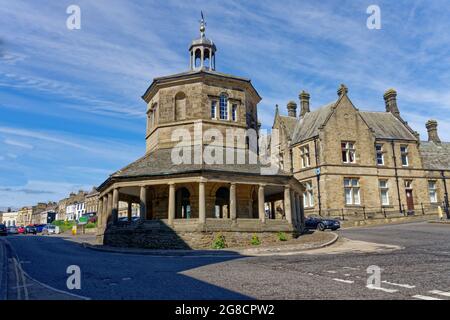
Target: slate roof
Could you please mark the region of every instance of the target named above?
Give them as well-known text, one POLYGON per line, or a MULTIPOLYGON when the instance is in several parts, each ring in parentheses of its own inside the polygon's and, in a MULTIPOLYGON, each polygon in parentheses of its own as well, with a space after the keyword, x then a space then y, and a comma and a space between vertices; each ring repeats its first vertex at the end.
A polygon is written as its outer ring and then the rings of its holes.
POLYGON ((442 142, 441 144, 437 144, 433 142, 428 142, 422 141, 419 148, 423 163, 423 167, 426 169, 437 170, 450 170, 450 142, 442 142))
POLYGON ((411 140, 417 140, 410 130, 396 117, 392 113, 388 112, 374 112, 360 111, 359 113, 367 124, 374 132, 376 138, 381 139, 388 139, 411 140))
MULTIPOLYGON (((203 163, 204 164, 173 164, 171 156, 172 149, 159 149, 147 154, 134 162, 111 175, 111 178, 127 178, 143 176, 159 176, 197 172, 202 170, 207 171, 219 171, 223 172, 261 175, 261 169, 265 167, 259 163, 255 164, 217 164, 211 165, 203 163)), ((291 174, 280 170, 276 175, 282 175, 291 176, 291 174)), ((226 152, 224 148, 224 160, 226 152)), ((246 162, 248 162, 248 158, 246 155, 246 162)), ((194 161, 193 156, 191 161, 194 161)))
POLYGON ((284 126, 290 138, 292 139, 294 131, 298 121, 298 119, 293 117, 279 115, 281 122, 284 126))
POLYGON ((319 129, 325 122, 330 114, 332 113, 335 102, 333 102, 317 109, 313 111, 307 113, 302 117, 298 120, 293 134, 292 143, 297 143, 311 138, 319 134, 319 129))

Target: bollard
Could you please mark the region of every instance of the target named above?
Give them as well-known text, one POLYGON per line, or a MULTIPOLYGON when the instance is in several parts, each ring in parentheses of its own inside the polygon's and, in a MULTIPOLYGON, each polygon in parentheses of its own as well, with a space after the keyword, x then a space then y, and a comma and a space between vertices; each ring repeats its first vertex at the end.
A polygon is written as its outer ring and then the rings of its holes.
POLYGON ((75 236, 77 235, 77 226, 75 225, 73 226, 72 227, 72 235, 75 236))

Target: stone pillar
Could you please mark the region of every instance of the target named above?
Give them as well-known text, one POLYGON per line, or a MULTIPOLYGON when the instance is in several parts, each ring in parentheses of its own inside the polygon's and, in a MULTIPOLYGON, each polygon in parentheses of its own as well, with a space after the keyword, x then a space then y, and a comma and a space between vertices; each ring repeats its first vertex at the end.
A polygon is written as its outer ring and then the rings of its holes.
POLYGON ((173 225, 173 222, 175 218, 175 185, 174 183, 170 183, 169 186, 168 213, 168 221, 169 225, 173 225))
POLYGON ((109 194, 108 192, 108 197, 107 202, 108 202, 107 206, 107 210, 106 219, 105 223, 111 223, 112 221, 111 219, 112 215, 113 197, 111 191, 109 194))
POLYGON ((210 72, 212 69, 212 51, 210 48, 209 53, 209 67, 208 65, 210 72))
POLYGON ((102 223, 103 205, 103 198, 99 198, 98 200, 97 213, 97 223, 98 227, 101 227, 102 223))
POLYGON ((117 223, 118 219, 119 203, 119 190, 120 189, 116 188, 113 190, 112 203, 112 219, 113 223, 117 223))
POLYGON ((130 201, 128 201, 127 216, 129 222, 131 222, 132 218, 132 202, 130 201))
POLYGON ((140 219, 142 220, 146 220, 147 214, 147 210, 146 206, 147 200, 147 190, 145 186, 141 186, 140 191, 140 219))
POLYGON ((264 196, 264 185, 260 185, 258 189, 258 206, 259 218, 261 222, 265 223, 265 214, 264 201, 265 203, 264 196))
POLYGON ((201 65, 200 63, 201 70, 204 66, 204 50, 202 47, 201 52, 201 65))
POLYGON ((290 187, 288 186, 286 186, 284 192, 284 208, 285 216, 286 220, 290 223, 292 223, 292 217, 291 196, 290 187))
POLYGON ((206 223, 206 208, 205 189, 205 182, 201 181, 199 184, 199 222, 203 224, 206 223))
POLYGON ((237 219, 236 204, 236 185, 235 183, 231 183, 230 188, 230 217, 232 220, 236 220, 237 219))
POLYGON ((296 223, 297 206, 296 199, 296 192, 293 190, 291 190, 291 198, 292 214, 291 212, 292 218, 292 224, 295 225, 296 223))
POLYGON ((106 195, 102 198, 103 200, 103 206, 101 214, 101 227, 106 226, 107 222, 108 202, 108 196, 106 195))
POLYGON ((299 193, 296 193, 297 209, 297 227, 299 227, 300 228, 303 222, 302 216, 302 205, 301 198, 299 193))

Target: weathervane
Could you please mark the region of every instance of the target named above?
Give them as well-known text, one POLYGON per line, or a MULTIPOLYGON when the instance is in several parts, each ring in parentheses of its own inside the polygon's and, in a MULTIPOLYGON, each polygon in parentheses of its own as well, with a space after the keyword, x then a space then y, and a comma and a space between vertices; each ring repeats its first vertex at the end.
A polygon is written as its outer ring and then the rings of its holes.
POLYGON ((201 10, 200 30, 202 39, 204 37, 205 37, 206 24, 203 13, 201 10))

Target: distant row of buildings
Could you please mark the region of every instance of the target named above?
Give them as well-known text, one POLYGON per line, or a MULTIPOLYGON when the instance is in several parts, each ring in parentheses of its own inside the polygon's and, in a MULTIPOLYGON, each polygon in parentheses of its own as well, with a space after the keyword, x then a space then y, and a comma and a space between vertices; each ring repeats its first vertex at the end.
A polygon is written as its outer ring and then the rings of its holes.
MULTIPOLYGON (((26 206, 17 210, 9 209, 5 212, 0 212, 0 223, 10 226, 22 226, 33 224, 45 224, 53 222, 54 220, 75 221, 85 214, 96 215, 98 208, 98 191, 94 186, 90 192, 79 190, 78 193, 72 193, 67 197, 57 202, 39 203, 33 206, 26 206)), ((120 203, 119 216, 127 216, 127 203, 120 203)), ((134 206, 132 210, 134 215, 138 215, 138 207, 134 206)))

